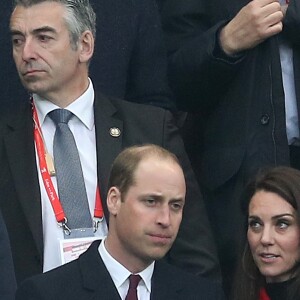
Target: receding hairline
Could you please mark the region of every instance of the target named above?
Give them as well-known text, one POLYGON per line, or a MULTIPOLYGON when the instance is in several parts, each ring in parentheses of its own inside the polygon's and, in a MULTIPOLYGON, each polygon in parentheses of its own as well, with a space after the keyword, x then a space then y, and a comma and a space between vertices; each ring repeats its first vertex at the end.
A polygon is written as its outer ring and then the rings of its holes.
POLYGON ((58 0, 43 0, 39 1, 14 1, 11 8, 12 8, 11 12, 13 12, 16 8, 21 7, 26 8, 26 9, 41 5, 52 3, 54 4, 55 3, 58 5, 60 5, 65 8, 67 7, 65 3, 58 0))
POLYGON ((159 146, 150 144, 145 144, 147 145, 135 146, 137 147, 128 148, 128 152, 129 151, 131 155, 137 155, 140 157, 139 158, 136 165, 132 175, 132 185, 135 185, 137 180, 136 176, 138 171, 142 164, 143 164, 149 161, 157 162, 161 162, 163 164, 170 164, 178 167, 181 171, 184 177, 183 169, 176 155, 169 151, 159 146))
POLYGON ((146 145, 137 146, 126 149, 133 155, 140 155, 140 162, 141 162, 149 158, 157 158, 161 160, 167 160, 172 161, 177 164, 181 167, 181 165, 176 155, 169 151, 159 146, 150 144, 144 144, 146 145))
POLYGON ((136 172, 140 164, 145 161, 149 159, 154 159, 158 161, 170 163, 177 165, 184 175, 180 162, 176 156, 176 155, 160 146, 153 144, 145 144, 141 145, 135 145, 127 148, 122 151, 116 158, 112 166, 109 178, 108 188, 114 187, 112 186, 118 187, 122 194, 125 195, 130 187, 136 184, 136 172))

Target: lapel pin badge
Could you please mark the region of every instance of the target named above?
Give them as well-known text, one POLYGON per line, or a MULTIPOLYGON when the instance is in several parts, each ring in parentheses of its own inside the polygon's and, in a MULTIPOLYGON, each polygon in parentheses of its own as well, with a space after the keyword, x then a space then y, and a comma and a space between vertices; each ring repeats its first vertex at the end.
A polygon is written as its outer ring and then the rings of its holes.
POLYGON ((112 127, 111 129, 110 127, 110 135, 113 137, 119 137, 121 135, 121 131, 120 129, 116 127, 112 127))

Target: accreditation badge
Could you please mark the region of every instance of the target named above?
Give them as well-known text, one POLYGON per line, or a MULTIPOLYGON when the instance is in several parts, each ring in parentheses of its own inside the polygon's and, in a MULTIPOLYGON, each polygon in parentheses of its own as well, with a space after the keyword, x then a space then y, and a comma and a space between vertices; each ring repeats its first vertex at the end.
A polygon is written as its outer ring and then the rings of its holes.
POLYGON ((89 248, 93 241, 102 239, 105 237, 93 236, 92 237, 88 237, 69 239, 64 239, 60 240, 60 248, 61 260, 61 264, 64 264, 72 261, 76 259, 89 248))

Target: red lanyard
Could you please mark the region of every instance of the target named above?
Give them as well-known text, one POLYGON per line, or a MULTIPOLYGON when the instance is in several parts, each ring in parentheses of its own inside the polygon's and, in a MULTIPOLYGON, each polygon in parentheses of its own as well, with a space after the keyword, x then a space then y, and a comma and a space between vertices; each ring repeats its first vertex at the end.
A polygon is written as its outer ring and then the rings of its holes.
MULTIPOLYGON (((32 101, 33 118, 34 122, 34 139, 36 146, 39 162, 39 167, 44 185, 55 215, 57 222, 62 224, 62 226, 68 228, 66 227, 67 219, 65 215, 64 211, 58 196, 53 185, 50 174, 49 173, 47 164, 45 156, 46 154, 40 126, 36 109, 32 101)), ((99 186, 97 186, 96 192, 96 196, 94 212, 94 231, 96 231, 98 227, 99 223, 103 218, 103 210, 102 203, 99 186)))

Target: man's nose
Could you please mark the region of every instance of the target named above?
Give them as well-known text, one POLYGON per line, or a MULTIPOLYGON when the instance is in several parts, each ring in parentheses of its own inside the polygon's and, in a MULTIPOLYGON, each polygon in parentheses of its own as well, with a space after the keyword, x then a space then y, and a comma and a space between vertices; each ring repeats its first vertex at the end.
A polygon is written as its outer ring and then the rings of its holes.
POLYGON ((29 39, 24 42, 24 43, 22 51, 22 57, 24 61, 29 61, 36 58, 36 47, 33 41, 34 40, 29 39))
POLYGON ((168 206, 164 206, 159 209, 157 217, 157 223, 165 227, 168 227, 170 224, 170 208, 168 206))

